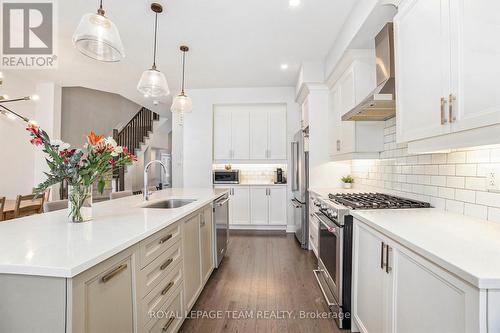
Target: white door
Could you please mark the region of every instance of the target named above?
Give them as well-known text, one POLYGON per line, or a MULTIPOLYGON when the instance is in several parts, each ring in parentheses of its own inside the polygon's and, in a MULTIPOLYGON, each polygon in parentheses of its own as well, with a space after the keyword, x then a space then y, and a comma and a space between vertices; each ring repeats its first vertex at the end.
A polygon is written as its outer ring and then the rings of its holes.
MULTIPOLYGON (((352 65, 339 81, 340 96, 339 107, 340 118, 346 113, 352 109, 356 104, 355 78, 354 73, 354 68, 352 65)), ((340 153, 350 153, 355 151, 355 141, 354 137, 355 133, 355 121, 344 121, 340 120, 340 153)))
POLYGON ((441 99, 447 97, 450 90, 449 83, 450 73, 449 10, 449 0, 437 0, 431 1, 407 0, 398 8, 398 13, 394 19, 395 31, 396 89, 396 102, 398 141, 411 141, 435 136, 451 132, 446 105, 441 103, 441 99))
POLYGON ((286 109, 286 105, 277 105, 270 108, 269 115, 269 134, 268 155, 268 159, 279 160, 286 160, 287 156, 287 124, 286 109))
POLYGON ((278 225, 287 225, 287 203, 286 186, 274 186, 269 188, 268 192, 269 194, 269 224, 278 225))
POLYGON ((268 156, 268 136, 269 126, 268 128, 269 117, 268 110, 260 106, 253 108, 250 112, 250 159, 266 159, 268 156))
POLYGON ((236 109, 232 111, 231 123, 231 127, 232 155, 232 159, 242 159, 247 160, 250 156, 250 119, 249 112, 248 108, 242 108, 240 109, 236 109))
POLYGON ((262 225, 268 225, 268 206, 269 202, 268 189, 267 187, 262 187, 252 186, 250 189, 250 200, 251 210, 250 214, 251 218, 251 224, 262 225))
POLYGON ((452 124, 452 131, 458 131, 500 123, 500 85, 498 81, 500 74, 500 66, 498 65, 500 57, 500 44, 496 41, 494 36, 500 36, 500 2, 496 0, 456 0, 451 2, 451 57, 452 61, 451 80, 452 86, 450 92, 456 99, 453 103, 453 112, 457 119, 452 124))
POLYGON ((230 201, 230 214, 231 216, 230 223, 235 225, 242 224, 250 224, 250 188, 247 186, 235 186, 231 188, 232 194, 230 201))
POLYGON ((354 225, 353 272, 353 316, 362 332, 386 333, 390 332, 388 319, 389 317, 387 284, 388 275, 383 268, 383 264, 382 260, 385 259, 385 252, 383 252, 383 240, 377 235, 370 230, 366 228, 359 222, 355 221, 354 225))
POLYGON ((215 160, 224 160, 231 159, 231 128, 232 124, 231 119, 231 112, 229 108, 225 106, 216 106, 214 109, 214 123, 213 138, 214 150, 213 152, 215 160))
POLYGON ((394 251, 394 332, 465 332, 479 332, 480 328, 478 298, 479 300, 479 291, 422 258, 403 248, 399 248, 394 251))

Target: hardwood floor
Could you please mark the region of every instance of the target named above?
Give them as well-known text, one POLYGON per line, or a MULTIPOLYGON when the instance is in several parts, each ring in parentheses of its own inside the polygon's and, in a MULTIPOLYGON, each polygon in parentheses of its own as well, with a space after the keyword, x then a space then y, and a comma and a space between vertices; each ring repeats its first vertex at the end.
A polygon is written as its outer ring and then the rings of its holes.
POLYGON ((221 332, 289 332, 312 332, 341 332, 332 319, 302 319, 301 314, 329 313, 313 275, 312 271, 318 264, 313 252, 301 250, 293 235, 280 232, 232 231, 230 237, 230 242, 227 255, 219 269, 214 271, 204 290, 190 313, 192 318, 185 321, 180 331, 185 333, 198 332, 216 333, 221 332), (201 318, 210 314, 221 318, 201 318))

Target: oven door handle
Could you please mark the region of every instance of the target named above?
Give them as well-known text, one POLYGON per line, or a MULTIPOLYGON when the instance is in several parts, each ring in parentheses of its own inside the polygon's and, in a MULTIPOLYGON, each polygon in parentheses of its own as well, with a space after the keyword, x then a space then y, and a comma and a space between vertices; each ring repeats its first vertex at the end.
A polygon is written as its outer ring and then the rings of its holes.
POLYGON ((320 288, 324 298, 326 302, 329 307, 336 306, 338 306, 338 303, 330 301, 325 291, 323 286, 320 281, 319 275, 320 275, 322 271, 320 270, 313 270, 315 277, 320 288))
MULTIPOLYGON (((328 228, 331 228, 331 226, 326 223, 321 217, 317 212, 313 213, 314 217, 316 217, 319 221, 322 224, 328 228)), ((343 228, 343 226, 342 226, 334 221, 333 221, 329 219, 335 226, 339 228, 343 228)))

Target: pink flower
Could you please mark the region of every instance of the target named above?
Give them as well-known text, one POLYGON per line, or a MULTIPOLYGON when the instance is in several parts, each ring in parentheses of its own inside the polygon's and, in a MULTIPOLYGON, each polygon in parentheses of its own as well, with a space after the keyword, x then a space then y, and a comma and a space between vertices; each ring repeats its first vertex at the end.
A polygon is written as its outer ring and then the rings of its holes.
POLYGON ((113 168, 115 165, 115 160, 111 157, 112 158, 109 158, 108 162, 113 168))
POLYGON ((42 145, 43 143, 42 139, 38 137, 36 137, 32 139, 31 138, 30 143, 36 146, 42 145))

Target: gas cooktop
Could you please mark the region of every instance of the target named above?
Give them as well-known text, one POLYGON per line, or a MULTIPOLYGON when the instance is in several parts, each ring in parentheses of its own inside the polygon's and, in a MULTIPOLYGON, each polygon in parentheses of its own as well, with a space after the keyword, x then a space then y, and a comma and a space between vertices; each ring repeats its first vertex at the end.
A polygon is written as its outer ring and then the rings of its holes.
POLYGON ((332 201, 353 209, 394 209, 417 208, 429 208, 431 207, 429 203, 399 197, 380 193, 339 193, 335 194, 329 194, 329 199, 332 201))

